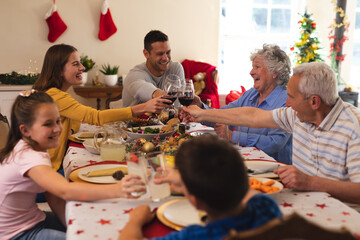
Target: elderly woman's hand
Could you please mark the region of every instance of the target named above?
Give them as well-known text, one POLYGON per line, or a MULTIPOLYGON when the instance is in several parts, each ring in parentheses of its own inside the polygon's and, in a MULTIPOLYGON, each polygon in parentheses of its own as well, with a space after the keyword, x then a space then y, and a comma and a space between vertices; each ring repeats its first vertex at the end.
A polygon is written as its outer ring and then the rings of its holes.
POLYGON ((232 142, 232 131, 230 130, 228 125, 222 124, 216 124, 214 127, 214 129, 216 133, 219 137, 227 140, 231 142, 232 142))

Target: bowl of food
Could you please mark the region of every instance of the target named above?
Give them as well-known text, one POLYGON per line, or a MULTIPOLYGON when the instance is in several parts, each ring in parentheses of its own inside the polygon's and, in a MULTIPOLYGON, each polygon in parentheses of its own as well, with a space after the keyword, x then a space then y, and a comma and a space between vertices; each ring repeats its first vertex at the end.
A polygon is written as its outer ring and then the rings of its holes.
POLYGON ((85 148, 90 152, 94 154, 100 154, 99 147, 98 149, 95 145, 95 143, 94 139, 87 139, 82 143, 85 148))
POLYGON ((165 139, 166 137, 170 137, 176 132, 177 128, 172 126, 166 125, 155 125, 151 126, 133 127, 125 128, 127 127, 122 127, 122 132, 127 135, 130 139, 135 140, 141 138, 148 140, 154 139, 155 137, 159 136, 160 139, 165 139))

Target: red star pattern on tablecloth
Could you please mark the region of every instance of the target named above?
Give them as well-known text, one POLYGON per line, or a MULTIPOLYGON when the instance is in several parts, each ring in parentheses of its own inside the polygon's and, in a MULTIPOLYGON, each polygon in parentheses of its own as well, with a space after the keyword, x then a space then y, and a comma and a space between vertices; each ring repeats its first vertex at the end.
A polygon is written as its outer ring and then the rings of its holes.
POLYGON ((77 230, 76 233, 78 235, 84 233, 84 230, 77 230))
POLYGON ((111 221, 109 220, 99 219, 101 220, 97 222, 101 224, 101 225, 110 224, 111 226, 111 221))
POLYGON ((66 167, 66 169, 70 167, 71 161, 69 161, 66 167))
POLYGON ((314 214, 312 213, 307 213, 306 215, 310 217, 314 217, 314 214))
POLYGON ((69 225, 73 224, 73 221, 76 219, 69 219, 68 224, 69 225))
POLYGON ((286 202, 282 203, 284 204, 280 204, 284 207, 291 207, 294 205, 286 202))
POLYGON ((126 211, 125 209, 123 213, 126 214, 130 213, 133 209, 133 208, 127 210, 126 211))
POLYGON ((76 203, 75 206, 78 207, 83 205, 80 203, 76 203))
POLYGON ((350 215, 350 213, 348 212, 342 212, 343 215, 350 215))
POLYGON ((249 153, 244 153, 241 155, 246 156, 252 155, 249 153))
POLYGON ((93 164, 97 163, 97 161, 91 160, 88 161, 89 164, 93 164))
POLYGON ((316 204, 316 207, 318 207, 322 209, 324 209, 324 207, 327 207, 326 204, 316 204))

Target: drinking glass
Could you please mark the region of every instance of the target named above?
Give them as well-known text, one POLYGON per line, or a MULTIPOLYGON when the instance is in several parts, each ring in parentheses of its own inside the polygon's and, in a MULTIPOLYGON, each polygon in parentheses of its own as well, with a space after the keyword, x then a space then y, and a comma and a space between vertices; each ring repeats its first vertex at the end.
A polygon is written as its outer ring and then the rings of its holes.
POLYGON ((163 88, 164 92, 165 90, 166 95, 162 96, 162 98, 171 100, 172 102, 172 103, 168 105, 172 105, 175 101, 177 98, 178 92, 181 87, 181 82, 180 77, 174 74, 170 74, 166 77, 165 82, 163 88))
POLYGON ((146 153, 145 155, 147 166, 147 186, 150 194, 153 201, 157 202, 164 198, 169 197, 171 193, 170 189, 170 185, 168 183, 156 184, 154 182, 155 176, 164 173, 156 170, 160 167, 164 170, 166 165, 165 154, 162 152, 157 151, 159 152, 154 152, 146 153))
MULTIPOLYGON (((178 94, 178 98, 180 103, 184 106, 188 106, 193 102, 195 93, 193 83, 191 79, 188 79, 185 84, 185 86, 181 88, 181 90, 178 94)), ((189 124, 185 124, 187 129, 191 128, 189 124)))
MULTIPOLYGON (((140 152, 134 152, 132 153, 128 153, 126 156, 126 160, 128 168, 128 174, 132 174, 140 176, 142 181, 147 184, 147 172, 146 174, 147 165, 146 160, 144 156, 144 153, 140 152)), ((131 193, 132 196, 137 197, 138 197, 146 193, 147 192, 141 192, 135 191, 131 193)), ((133 186, 134 190, 145 187, 144 186, 137 186, 133 186)))

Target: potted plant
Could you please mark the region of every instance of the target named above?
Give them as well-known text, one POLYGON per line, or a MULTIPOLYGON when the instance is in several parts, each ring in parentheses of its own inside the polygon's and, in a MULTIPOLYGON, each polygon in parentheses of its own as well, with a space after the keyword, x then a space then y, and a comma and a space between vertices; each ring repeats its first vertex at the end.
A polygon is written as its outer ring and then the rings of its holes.
POLYGON ((117 84, 118 78, 117 74, 118 72, 119 66, 112 66, 109 64, 103 64, 102 67, 103 68, 99 71, 105 75, 104 79, 104 83, 108 86, 113 86, 117 84))
POLYGON ((94 68, 95 64, 95 62, 91 59, 87 57, 89 56, 81 56, 80 60, 81 64, 85 67, 85 69, 82 74, 82 85, 85 85, 87 83, 88 71, 89 71, 94 68))

